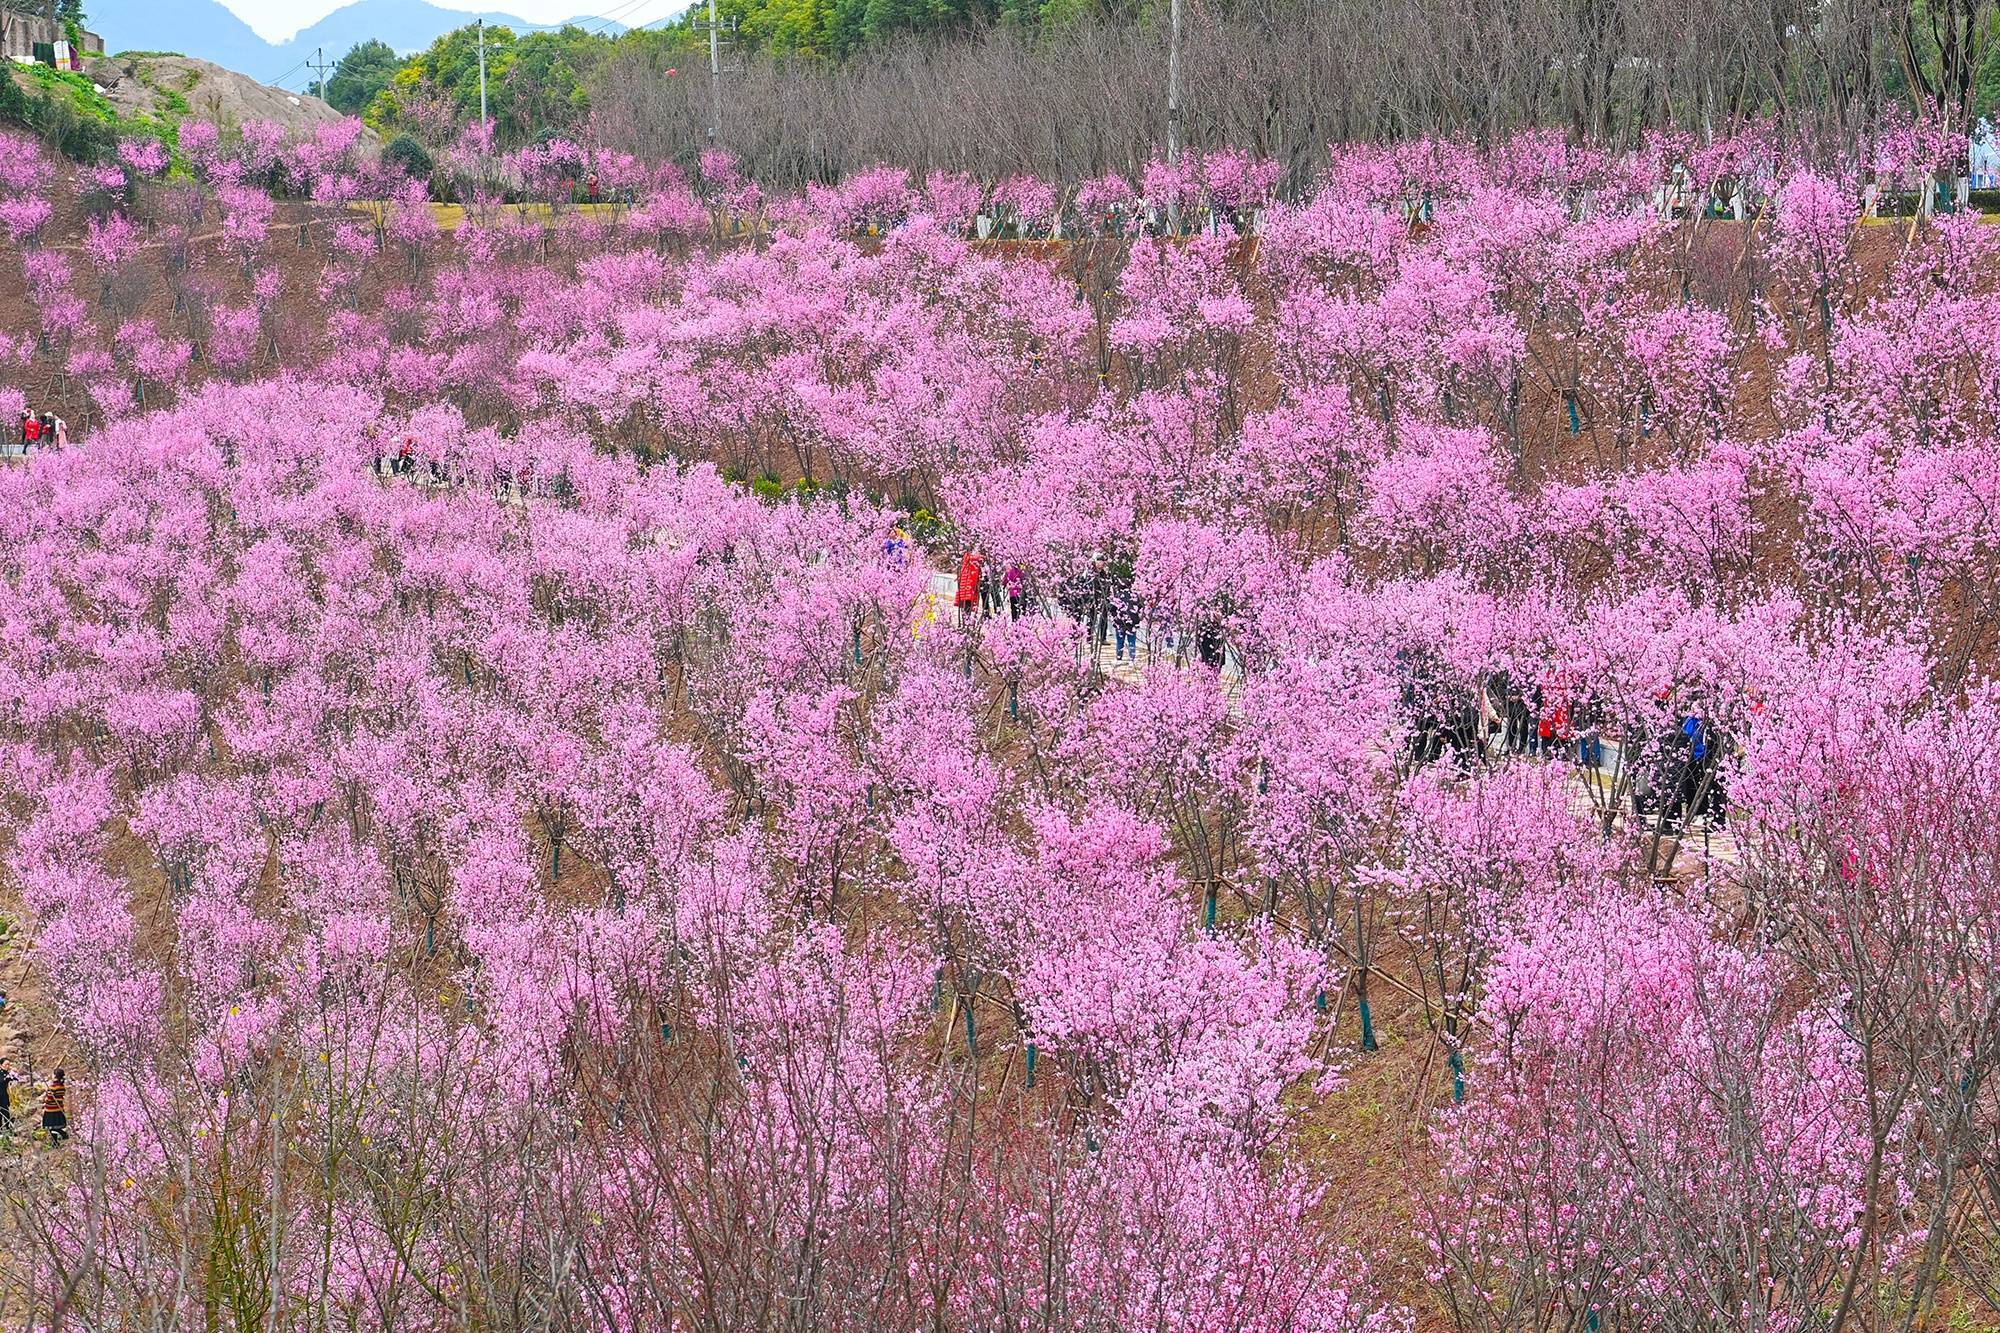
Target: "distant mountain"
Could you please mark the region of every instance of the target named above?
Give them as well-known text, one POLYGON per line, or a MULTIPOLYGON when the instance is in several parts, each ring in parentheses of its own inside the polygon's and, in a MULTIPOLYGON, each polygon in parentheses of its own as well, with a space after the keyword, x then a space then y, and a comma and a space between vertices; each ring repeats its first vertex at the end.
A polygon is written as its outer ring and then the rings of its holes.
MULTIPOLYGON (((291 41, 272 48, 282 60, 311 59, 316 48, 324 51, 328 60, 335 60, 358 42, 374 38, 385 42, 405 55, 425 48, 439 35, 482 19, 489 25, 505 25, 517 33, 555 29, 563 24, 534 24, 500 12, 471 13, 445 9, 419 0, 355 0, 298 33, 291 41)), ((569 21, 613 35, 625 31, 622 25, 592 18, 577 18, 569 21)), ((172 5, 180 0, 154 0, 172 5)))
MULTIPOLYGON (((143 50, 169 51, 211 61, 265 83, 279 82, 296 89, 313 76, 295 67, 321 50, 331 64, 357 43, 374 37, 405 53, 423 49, 441 34, 484 18, 489 25, 506 25, 518 33, 556 29, 563 24, 534 24, 503 13, 470 13, 447 9, 419 0, 357 0, 323 18, 284 43, 269 43, 217 0, 87 0, 88 26, 105 40, 107 51, 143 50)), ((568 21, 613 34, 624 31, 622 24, 582 16, 568 21)))
POLYGON ((130 50, 169 51, 204 59, 262 82, 270 82, 290 61, 276 61, 277 50, 217 0, 90 0, 86 7, 88 28, 103 38, 108 53, 130 50))

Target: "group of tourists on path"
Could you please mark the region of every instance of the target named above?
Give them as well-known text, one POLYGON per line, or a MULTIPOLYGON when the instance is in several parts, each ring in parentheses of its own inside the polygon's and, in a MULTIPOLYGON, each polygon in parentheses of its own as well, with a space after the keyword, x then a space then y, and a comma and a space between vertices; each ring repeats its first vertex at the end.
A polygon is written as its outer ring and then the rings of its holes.
POLYGON ((404 434, 399 441, 384 442, 371 430, 368 434, 372 444, 372 473, 377 477, 401 477, 423 485, 463 490, 484 483, 495 497, 502 501, 537 496, 564 499, 574 494, 565 469, 551 476, 537 471, 524 462, 511 469, 496 461, 484 472, 468 460, 439 455, 427 446, 420 446, 414 435, 404 434))
MULTIPOLYGON (((68 1136, 66 1074, 64 1069, 56 1068, 48 1084, 41 1088, 41 1126, 52 1146, 64 1143, 68 1136)), ((0 1135, 12 1136, 16 1127, 12 1107, 13 1084, 21 1083, 32 1091, 35 1086, 32 1076, 19 1078, 0 1060, 0 1135)))
POLYGON ((960 553, 954 602, 961 625, 977 618, 996 617, 1004 613, 1010 621, 1020 619, 1027 604, 1027 576, 1018 563, 1008 562, 1003 569, 995 562, 988 561, 982 552, 974 548, 960 553))
POLYGON ((36 447, 61 449, 68 445, 68 425, 64 419, 49 411, 37 413, 31 410, 24 410, 18 426, 18 440, 23 456, 36 447))
MULTIPOLYGON (((1429 652, 1407 650, 1396 654, 1405 716, 1411 719, 1410 756, 1421 765, 1440 758, 1447 749, 1488 760, 1505 753, 1571 757, 1582 769, 1601 770, 1607 749, 1604 705, 1574 681, 1559 676, 1549 681, 1517 680, 1502 673, 1484 678, 1477 688, 1447 689, 1442 665, 1429 652)), ((1682 709, 1657 737, 1613 727, 1631 780, 1630 796, 1636 816, 1659 818, 1662 827, 1678 829, 1697 817, 1719 825, 1726 815, 1727 797, 1720 760, 1730 744, 1698 712, 1682 709)), ((1100 553, 1055 591, 1054 602, 1085 630, 1093 655, 1110 642, 1116 663, 1139 662, 1139 628, 1144 618, 1130 559, 1100 553)), ((991 561, 977 546, 967 545, 958 550, 953 602, 961 625, 1003 614, 1014 621, 1042 599, 1029 597, 1030 578, 1019 563, 991 561)), ((1183 645, 1200 662, 1220 670, 1228 656, 1222 625, 1213 617, 1190 626, 1183 645)), ((883 541, 884 556, 900 568, 909 561, 914 546, 905 528, 895 525, 883 541)))
MULTIPOLYGON (((1066 615, 1085 628, 1093 654, 1111 645, 1116 663, 1140 663, 1140 628, 1145 619, 1143 604, 1135 591, 1131 559, 1099 553, 1093 556, 1089 566, 1065 582, 1054 592, 1054 601, 1066 615)), ((960 624, 1004 616, 1012 622, 1039 609, 1044 602, 1027 570, 1018 561, 992 561, 976 546, 965 546, 958 551, 953 603, 960 624)), ((1220 670, 1228 656, 1221 623, 1211 617, 1189 628, 1184 644, 1199 662, 1220 670)), ((893 525, 883 543, 885 557, 900 568, 908 561, 912 543, 904 527, 893 525)), ((1175 639, 1171 634, 1164 640, 1171 647, 1175 639)))

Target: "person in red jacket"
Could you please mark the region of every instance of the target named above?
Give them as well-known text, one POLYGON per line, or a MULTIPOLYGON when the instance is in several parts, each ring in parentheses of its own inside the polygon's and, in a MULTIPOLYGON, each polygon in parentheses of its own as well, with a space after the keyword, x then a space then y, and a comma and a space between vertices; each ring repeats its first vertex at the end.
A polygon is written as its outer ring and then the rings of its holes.
POLYGON ((41 434, 41 426, 39 418, 31 412, 24 414, 21 430, 22 448, 24 455, 39 441, 41 434))
POLYGON ((1537 721, 1538 753, 1552 755, 1560 751, 1572 737, 1568 703, 1558 701, 1554 706, 1543 712, 1537 721))
POLYGON ((980 582, 983 556, 975 550, 968 550, 962 557, 958 571, 955 601, 961 625, 976 616, 980 594, 980 582))

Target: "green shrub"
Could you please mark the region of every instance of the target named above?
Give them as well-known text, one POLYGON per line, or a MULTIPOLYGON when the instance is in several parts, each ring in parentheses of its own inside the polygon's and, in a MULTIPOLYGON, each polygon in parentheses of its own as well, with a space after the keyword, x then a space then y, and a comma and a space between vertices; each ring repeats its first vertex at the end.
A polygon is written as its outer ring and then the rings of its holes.
POLYGON ((383 150, 382 159, 385 164, 399 167, 413 180, 428 181, 434 170, 433 159, 421 144, 408 134, 403 134, 391 141, 383 150))
POLYGON ((115 152, 119 137, 112 123, 82 111, 68 101, 45 96, 40 99, 34 126, 49 144, 71 160, 82 163, 99 163, 115 152))
POLYGON ((781 482, 767 475, 756 479, 751 484, 750 489, 757 498, 769 504, 778 504, 784 499, 785 489, 781 482))
POLYGON ((85 75, 38 65, 22 67, 29 80, 40 89, 27 120, 52 147, 79 162, 98 162, 114 151, 119 139, 136 137, 157 139, 168 146, 175 171, 186 171, 176 146, 178 117, 173 111, 185 111, 186 101, 170 94, 164 100, 171 113, 158 118, 143 115, 123 117, 85 75))
POLYGON ((35 110, 34 103, 8 70, 0 69, 0 121, 32 126, 35 110))
POLYGON ((954 544, 952 528, 948 522, 925 508, 920 507, 915 510, 906 526, 914 540, 920 545, 940 547, 954 544))

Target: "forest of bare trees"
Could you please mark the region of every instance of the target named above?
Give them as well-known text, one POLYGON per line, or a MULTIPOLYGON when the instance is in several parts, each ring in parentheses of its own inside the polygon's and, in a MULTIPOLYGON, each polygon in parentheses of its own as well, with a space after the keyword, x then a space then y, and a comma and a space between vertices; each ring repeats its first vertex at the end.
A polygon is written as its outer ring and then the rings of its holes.
MULTIPOLYGON (((1848 142, 1889 101, 1935 100, 1964 123, 2000 86, 1992 0, 1186 0, 1182 52, 1187 141, 1192 148, 1229 145, 1284 162, 1294 186, 1309 179, 1331 141, 1446 133, 1491 141, 1527 125, 1562 127, 1575 138, 1616 148, 1654 128, 1705 129, 1753 112, 1774 115, 1802 142, 1848 142)), ((863 51, 839 62, 745 52, 724 59, 721 139, 756 177, 777 185, 829 179, 875 161, 996 178, 1017 172, 1073 180, 1107 171, 1136 172, 1163 139, 1168 34, 1163 3, 1137 13, 1038 27, 998 25, 979 35, 919 38, 863 51)), ((706 60, 659 44, 625 49, 598 69, 590 90, 599 135, 606 144, 664 157, 708 137, 709 93, 706 60)))

